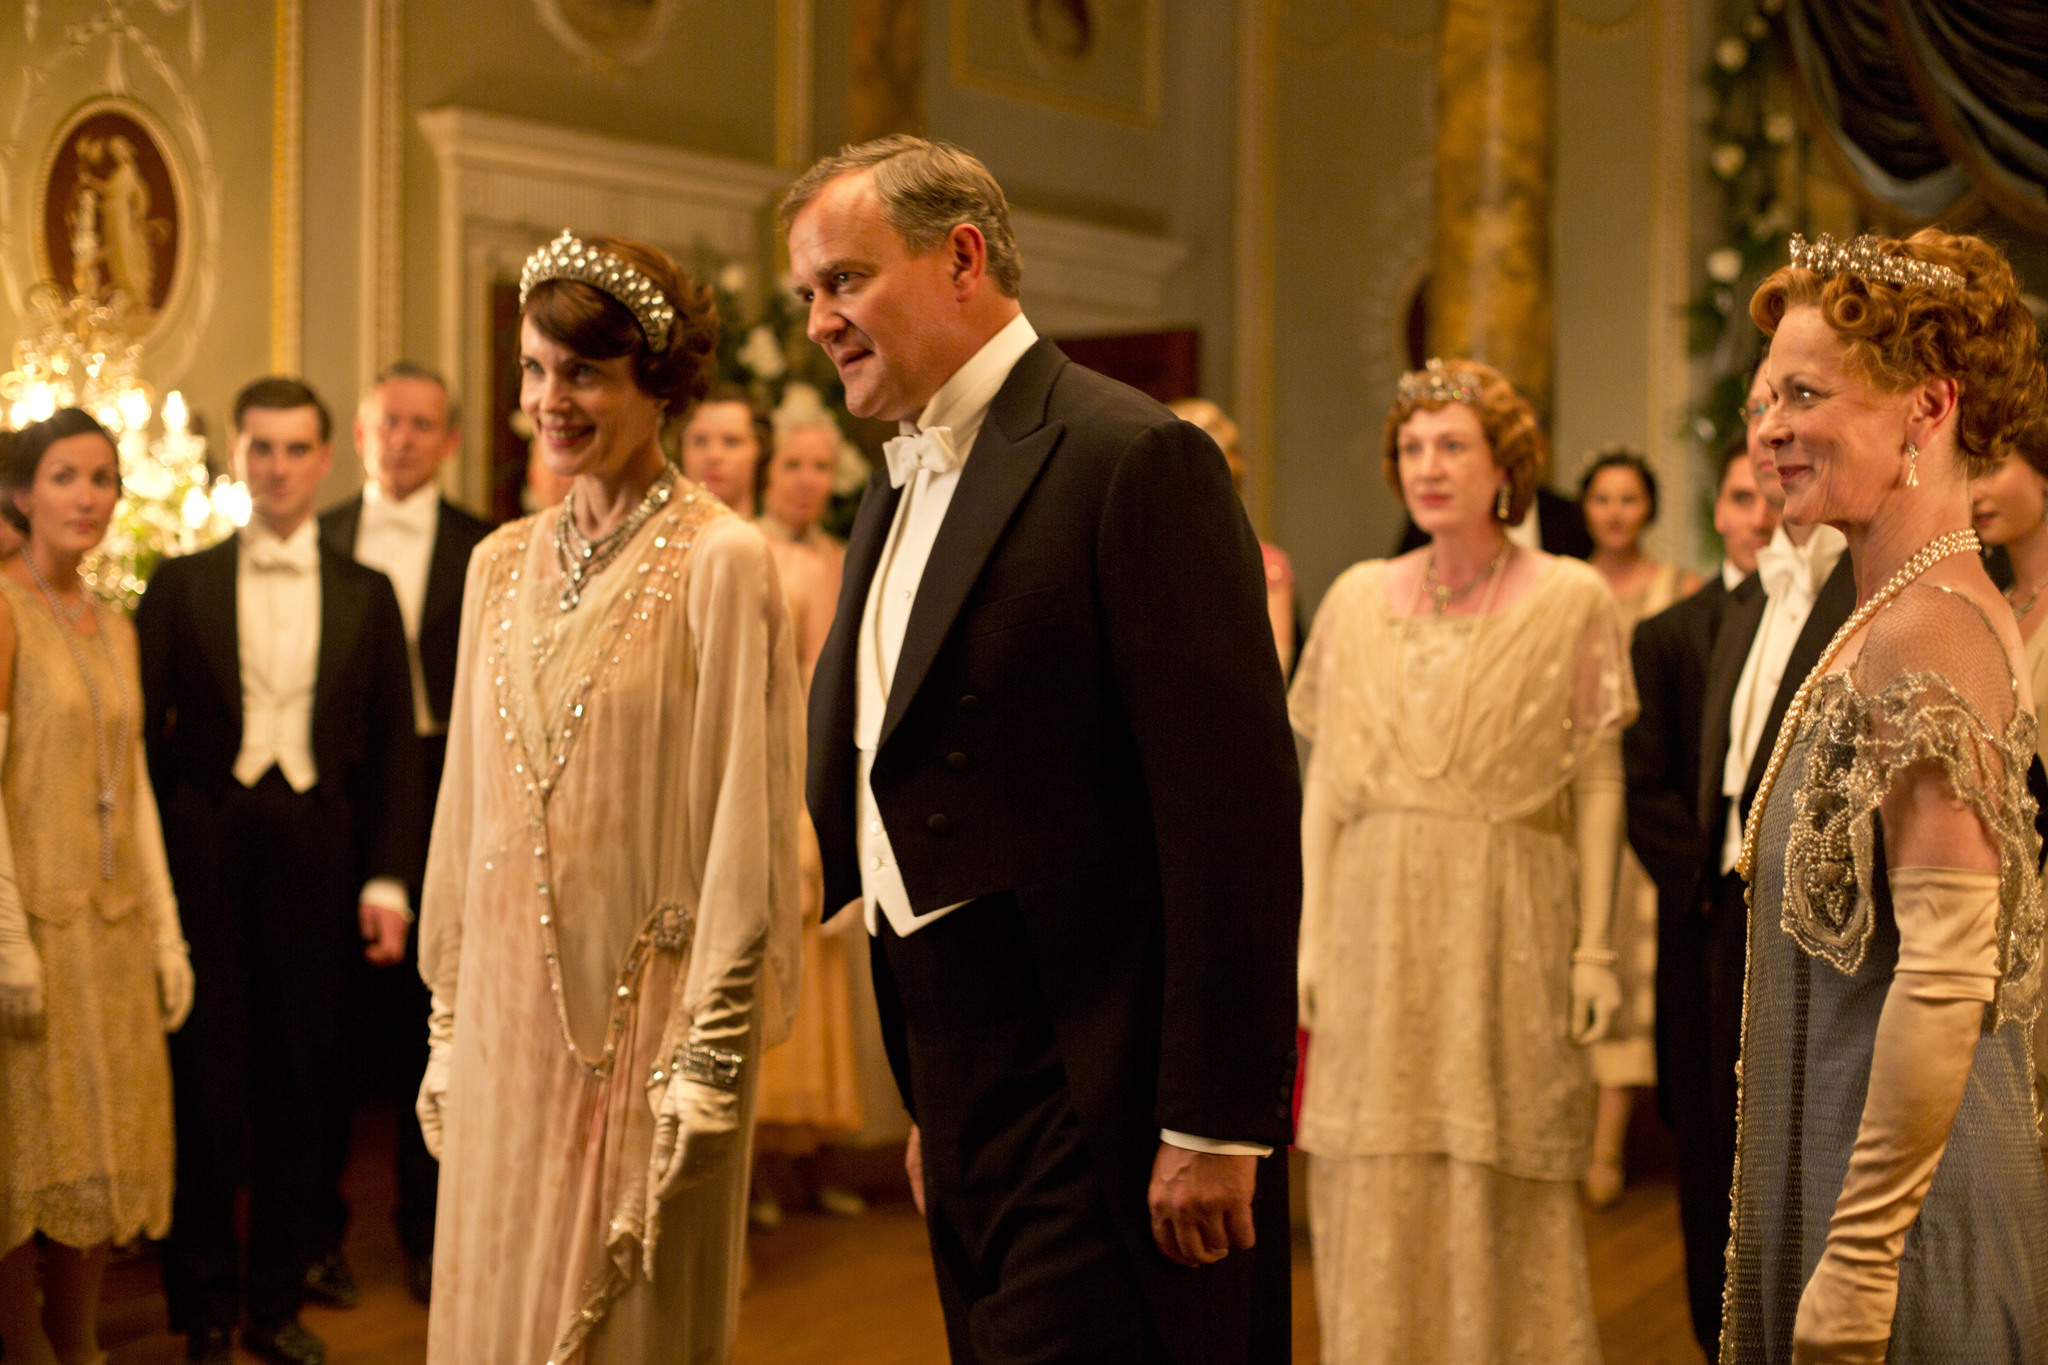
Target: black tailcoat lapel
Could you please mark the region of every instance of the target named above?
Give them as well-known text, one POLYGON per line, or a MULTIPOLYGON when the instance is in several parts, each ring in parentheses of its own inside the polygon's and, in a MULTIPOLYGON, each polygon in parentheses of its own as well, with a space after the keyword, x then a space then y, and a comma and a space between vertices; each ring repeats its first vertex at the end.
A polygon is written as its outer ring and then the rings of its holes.
POLYGON ((1721 805, 1724 768, 1731 737, 1731 711, 1734 694, 1764 611, 1765 597, 1759 575, 1753 573, 1731 592, 1711 649, 1704 691, 1699 774, 1698 813, 1700 824, 1718 848, 1724 819, 1721 805))
POLYGON ((322 546, 320 572, 321 616, 313 716, 314 734, 319 734, 319 723, 333 700, 349 654, 361 630, 367 605, 359 585, 341 570, 354 562, 351 556, 336 556, 345 562, 338 565, 329 561, 336 554, 330 547, 322 546))
POLYGON ((191 604, 194 634, 220 688, 233 722, 238 728, 242 722, 242 687, 239 657, 238 606, 238 541, 232 536, 220 546, 193 558, 194 598, 191 604))
POLYGON ((1068 362, 1051 342, 1040 340, 1017 362, 995 399, 975 440, 920 581, 891 685, 879 740, 884 745, 914 698, 969 592, 1008 524, 1064 430, 1062 423, 1045 421, 1046 401, 1055 378, 1068 362))

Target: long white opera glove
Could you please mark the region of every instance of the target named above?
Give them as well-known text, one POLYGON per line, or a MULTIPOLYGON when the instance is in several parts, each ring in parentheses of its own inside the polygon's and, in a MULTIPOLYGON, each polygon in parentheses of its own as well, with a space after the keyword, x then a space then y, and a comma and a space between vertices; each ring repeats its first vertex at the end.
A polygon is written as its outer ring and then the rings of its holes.
POLYGON ((431 998, 428 1026, 429 1056, 416 1101, 415 1108, 425 1146, 437 1161, 441 1158, 443 1145, 443 1117, 449 1082, 454 1020, 452 1007, 436 992, 431 998))
POLYGON ((134 837, 151 917, 156 974, 163 1027, 167 1033, 177 1031, 188 1018, 194 1000, 194 977, 162 842, 160 818, 146 766, 138 761, 135 765, 136 819, 134 837))
POLYGON ((742 1136, 740 1099, 747 1067, 753 1063, 748 1054, 759 973, 765 952, 765 938, 737 957, 724 979, 714 986, 693 1017, 686 1044, 680 1052, 658 1065, 655 1083, 664 1086, 656 1110, 656 1125, 649 1167, 653 1201, 663 1200, 714 1173, 726 1162, 742 1136))
MULTIPOLYGON (((30 937, 26 912, 20 895, 6 811, 0 809, 0 1030, 15 1036, 33 1036, 43 1027, 45 1006, 44 973, 40 957, 30 937)), ((0 711, 0 759, 4 759, 10 716, 0 711)))
POLYGON ((1625 822, 1625 781, 1619 735, 1599 741, 1585 753, 1571 782, 1575 840, 1579 863, 1580 928, 1571 966, 1569 1028, 1572 1041, 1587 1045, 1603 1039, 1624 1002, 1611 947, 1611 928, 1625 822))
POLYGON ((1933 867, 1901 867, 1888 875, 1900 940, 1898 964, 1877 1024, 1863 1114, 1820 1260, 1802 1293, 1794 1326, 1794 1365, 1881 1365, 1886 1356, 1897 1302, 1900 1258, 1908 1231, 1917 1218, 1955 1122, 1982 1032, 1985 1006, 1993 1000, 1999 976, 1997 930, 2001 883, 1997 872, 1933 867))

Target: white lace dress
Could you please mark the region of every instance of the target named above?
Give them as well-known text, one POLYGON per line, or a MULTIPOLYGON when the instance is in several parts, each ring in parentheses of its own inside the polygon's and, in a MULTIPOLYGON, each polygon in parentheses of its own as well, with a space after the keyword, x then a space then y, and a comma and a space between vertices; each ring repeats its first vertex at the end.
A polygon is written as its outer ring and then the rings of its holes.
POLYGON ((1588 1155, 1593 1102, 1587 1053, 1567 1038, 1570 961, 1579 916, 1569 783, 1594 746, 1614 743, 1635 708, 1622 613, 1600 577, 1580 562, 1553 558, 1524 597, 1491 616, 1397 619, 1387 611, 1382 562, 1359 564, 1340 578, 1321 605, 1290 700, 1295 727, 1313 744, 1307 781, 1322 785, 1342 815, 1320 903, 1305 906, 1302 974, 1316 1001, 1299 1144, 1311 1154, 1311 1213, 1324 1358, 1335 1365, 1375 1362, 1598 1362, 1599 1353, 1576 1189, 1588 1155))

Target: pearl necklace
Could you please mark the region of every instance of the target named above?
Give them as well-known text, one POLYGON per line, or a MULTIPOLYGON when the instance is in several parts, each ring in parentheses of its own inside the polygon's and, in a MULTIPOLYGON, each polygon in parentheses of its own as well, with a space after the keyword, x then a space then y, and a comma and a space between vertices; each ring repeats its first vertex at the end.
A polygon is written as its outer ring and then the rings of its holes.
POLYGON ((1946 531, 1921 548, 1882 586, 1842 624, 1796 692, 1787 708, 1766 768, 1744 826, 1736 868, 1746 881, 1752 880, 1757 845, 1764 811, 1789 749, 1797 733, 1810 697, 1848 641, 1877 613, 1936 563, 1962 553, 1980 551, 1980 542, 1974 529, 1946 531))

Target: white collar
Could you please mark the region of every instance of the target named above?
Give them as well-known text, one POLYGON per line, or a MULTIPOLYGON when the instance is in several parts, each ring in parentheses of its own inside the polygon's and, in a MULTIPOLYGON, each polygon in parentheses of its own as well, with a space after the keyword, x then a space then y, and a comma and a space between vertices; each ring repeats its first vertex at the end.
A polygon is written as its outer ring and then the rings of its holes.
POLYGON ((1802 586, 1807 597, 1815 599, 1846 549, 1846 539, 1840 531, 1828 525, 1816 526, 1804 545, 1794 545, 1781 521, 1770 542, 1758 554, 1758 573, 1762 577, 1767 595, 1776 595, 1792 585, 1802 586))
POLYGON ((1724 587, 1731 592, 1742 583, 1748 576, 1743 573, 1729 560, 1724 558, 1721 565, 1721 577, 1724 587))
POLYGON ((301 556, 317 552, 317 518, 309 514, 289 536, 279 537, 260 517, 252 515, 248 523, 239 529, 238 540, 243 549, 250 550, 272 543, 293 556, 301 556))
POLYGON ((947 380, 929 400, 916 421, 900 423, 901 434, 908 436, 929 428, 943 426, 952 430, 954 446, 964 462, 992 403, 1017 362, 1038 341, 1038 334, 1021 312, 991 338, 947 380))
POLYGON ((437 479, 429 478, 420 487, 401 499, 392 499, 375 480, 366 480, 362 490, 364 515, 369 519, 384 523, 428 529, 434 524, 438 507, 440 492, 437 479))

